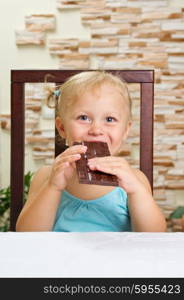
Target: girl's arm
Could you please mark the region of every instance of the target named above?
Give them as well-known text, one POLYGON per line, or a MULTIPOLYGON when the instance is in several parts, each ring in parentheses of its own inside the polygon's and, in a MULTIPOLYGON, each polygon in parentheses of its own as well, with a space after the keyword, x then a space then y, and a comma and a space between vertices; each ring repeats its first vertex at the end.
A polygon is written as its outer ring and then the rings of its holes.
POLYGON ((56 157, 53 163, 52 167, 44 167, 39 170, 35 175, 32 181, 29 192, 28 198, 22 211, 17 221, 16 228, 17 231, 48 231, 52 230, 54 223, 57 210, 61 197, 61 193, 67 185, 68 181, 71 181, 76 167, 75 165, 75 161, 79 160, 81 156, 81 153, 85 153, 87 147, 80 145, 76 145, 68 148, 62 153, 56 157))
POLYGON ((151 189, 148 181, 145 175, 139 170, 132 169, 129 164, 124 158, 120 157, 106 156, 108 157, 99 157, 93 158, 88 160, 88 164, 91 170, 97 170, 118 176, 119 186, 121 187, 127 192, 128 198, 128 202, 131 220, 132 226, 133 231, 162 232, 166 231, 166 222, 164 216, 158 206, 154 200, 152 196, 151 189))
POLYGON ((134 170, 135 174, 140 182, 141 183, 137 189, 134 193, 129 193, 128 196, 128 203, 131 219, 132 227, 133 231, 142 232, 165 232, 166 230, 166 223, 165 218, 152 196, 151 189, 148 181, 145 175, 139 170, 134 170))
POLYGON ((48 179, 51 171, 51 167, 42 167, 34 176, 30 188, 28 198, 18 218, 16 225, 16 231, 49 231, 52 229, 55 218, 56 212, 60 201, 61 191, 55 189, 49 184, 48 179))

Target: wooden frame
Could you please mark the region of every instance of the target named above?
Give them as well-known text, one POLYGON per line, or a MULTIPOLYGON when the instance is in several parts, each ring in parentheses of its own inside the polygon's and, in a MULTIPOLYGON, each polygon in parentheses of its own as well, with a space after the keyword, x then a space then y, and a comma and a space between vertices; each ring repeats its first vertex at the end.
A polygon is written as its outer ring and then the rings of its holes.
MULTIPOLYGON (((25 136, 24 129, 24 112, 25 108, 24 89, 24 83, 35 83, 44 82, 44 79, 47 74, 51 74, 53 76, 48 76, 48 82, 52 82, 59 84, 65 81, 68 77, 84 70, 12 70, 11 73, 11 197, 10 220, 10 230, 14 232, 17 218, 23 206, 24 180, 24 140, 25 136)), ((153 115, 154 93, 154 70, 106 70, 116 75, 116 74, 129 83, 140 83, 141 89, 141 96, 140 94, 141 101, 140 118, 141 122, 140 127, 140 168, 146 175, 152 187, 153 187, 153 115)), ((56 153, 57 151, 57 145, 56 147, 56 153)))

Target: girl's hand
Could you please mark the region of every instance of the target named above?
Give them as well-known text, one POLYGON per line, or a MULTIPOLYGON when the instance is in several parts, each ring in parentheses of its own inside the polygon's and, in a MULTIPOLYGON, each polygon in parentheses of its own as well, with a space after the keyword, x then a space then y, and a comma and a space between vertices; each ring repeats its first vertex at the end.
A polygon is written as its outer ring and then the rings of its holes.
POLYGON ((59 191, 64 190, 67 185, 68 182, 72 177, 74 173, 75 167, 76 169, 75 161, 79 160, 81 157, 80 153, 85 153, 87 149, 87 147, 82 145, 76 145, 70 147, 63 152, 59 155, 58 155, 54 161, 48 181, 49 185, 53 188, 59 191))
MULTIPOLYGON (((123 188, 127 193, 132 194, 136 193, 138 191, 143 188, 144 190, 145 186, 144 185, 145 181, 143 180, 139 180, 136 170, 132 169, 128 163, 124 158, 120 157, 110 156, 106 156, 108 157, 96 157, 88 160, 88 165, 91 170, 96 170, 111 174, 117 176, 119 182, 119 186, 123 188)), ((141 172, 141 176, 142 178, 142 174, 141 172)))

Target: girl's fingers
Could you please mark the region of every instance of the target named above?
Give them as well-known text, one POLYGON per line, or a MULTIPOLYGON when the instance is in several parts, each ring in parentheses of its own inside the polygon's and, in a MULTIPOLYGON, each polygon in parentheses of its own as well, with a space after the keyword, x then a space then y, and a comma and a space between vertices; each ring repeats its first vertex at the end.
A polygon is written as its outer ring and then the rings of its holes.
POLYGON ((108 156, 104 157, 96 157, 89 159, 88 158, 88 163, 111 163, 124 164, 122 163, 127 164, 127 162, 124 158, 120 157, 112 156, 108 156))
POLYGON ((127 167, 123 166, 122 167, 122 163, 120 164, 115 163, 117 162, 113 162, 108 164, 106 163, 100 163, 88 164, 89 168, 93 171, 95 171, 95 170, 110 174, 115 175, 118 177, 126 176, 127 175, 129 171, 127 167))
POLYGON ((59 165, 66 162, 71 163, 76 161, 80 159, 81 157, 81 155, 77 153, 78 154, 69 155, 71 156, 62 157, 59 159, 58 157, 57 164, 59 165))
POLYGON ((86 152, 87 148, 87 146, 81 145, 75 145, 73 146, 72 146, 67 149, 63 152, 57 156, 56 160, 61 159, 59 158, 65 157, 69 155, 80 154, 81 152, 81 154, 86 152))
POLYGON ((119 171, 119 168, 117 167, 115 167, 103 165, 94 164, 96 165, 89 165, 89 167, 91 170, 95 170, 100 171, 106 173, 108 173, 114 175, 118 175, 119 171))
POLYGON ((69 162, 67 162, 63 163, 63 164, 58 166, 55 170, 57 172, 61 172, 65 170, 65 169, 69 167, 70 163, 69 165, 69 162))
POLYGON ((126 169, 126 170, 128 169, 128 165, 127 164, 123 164, 122 162, 113 161, 109 161, 107 164, 107 162, 95 161, 89 161, 88 164, 89 167, 94 166, 92 167, 96 167, 97 165, 101 167, 113 168, 126 169))
POLYGON ((57 172, 55 173, 62 171, 72 165, 73 166, 72 164, 74 163, 66 161, 65 162, 61 162, 63 163, 57 165, 56 167, 55 165, 54 172, 57 172))

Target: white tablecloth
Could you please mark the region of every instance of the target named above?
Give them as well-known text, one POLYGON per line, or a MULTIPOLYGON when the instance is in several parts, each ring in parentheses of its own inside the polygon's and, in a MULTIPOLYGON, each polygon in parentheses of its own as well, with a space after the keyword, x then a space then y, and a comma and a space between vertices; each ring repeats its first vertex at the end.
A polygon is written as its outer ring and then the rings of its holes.
POLYGON ((0 277, 99 277, 184 277, 184 233, 114 233, 110 232, 94 233, 70 233, 36 232, 22 233, 9 232, 5 233, 0 233, 0 277))

